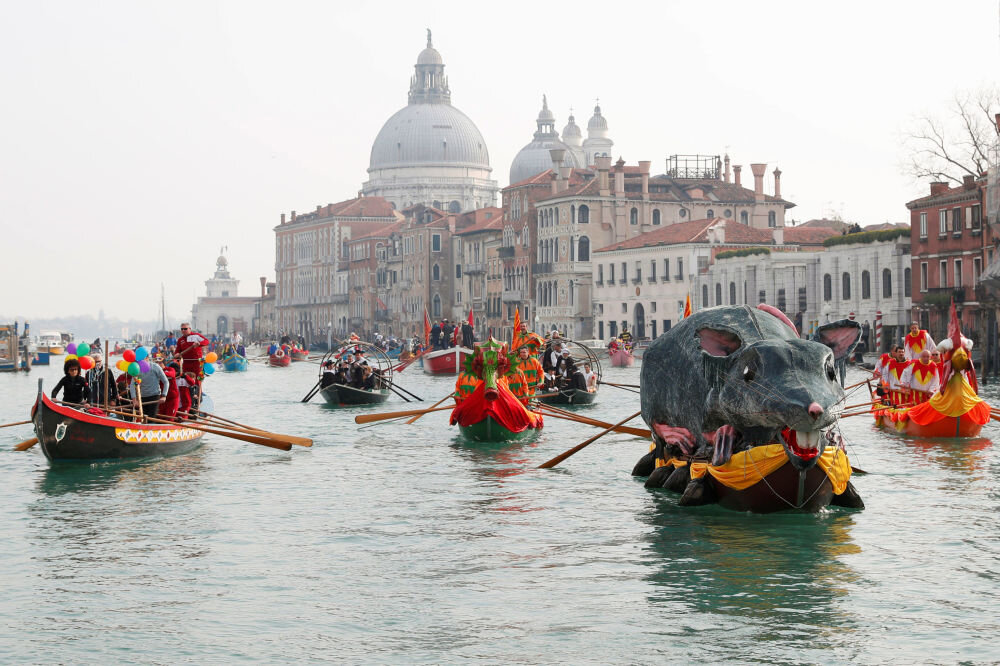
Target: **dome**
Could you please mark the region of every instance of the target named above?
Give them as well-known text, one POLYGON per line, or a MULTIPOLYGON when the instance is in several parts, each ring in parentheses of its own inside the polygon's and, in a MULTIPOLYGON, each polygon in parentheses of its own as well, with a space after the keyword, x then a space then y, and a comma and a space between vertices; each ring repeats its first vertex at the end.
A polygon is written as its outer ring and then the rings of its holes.
POLYGON ((444 103, 434 104, 425 103, 407 105, 388 119, 376 137, 371 152, 370 169, 425 164, 460 164, 489 169, 489 155, 484 139, 473 121, 455 107, 444 103))
POLYGON ((217 258, 217 266, 223 267, 228 265, 228 262, 225 256, 221 255, 217 258))
POLYGON ((418 56, 417 65, 443 65, 443 60, 439 52, 432 47, 428 46, 418 56))
POLYGON ((511 165, 509 177, 511 184, 519 182, 552 168, 552 160, 549 150, 554 149, 562 149, 566 151, 563 166, 578 168, 582 167, 574 151, 557 137, 551 138, 537 138, 522 148, 515 157, 511 165))
POLYGON ((582 139, 582 132, 575 122, 575 118, 571 113, 568 119, 568 123, 563 130, 562 134, 563 140, 567 145, 576 146, 581 145, 582 139))
POLYGON ((594 131, 607 130, 608 128, 607 120, 602 115, 600 106, 596 105, 594 109, 594 114, 588 123, 588 131, 594 131))

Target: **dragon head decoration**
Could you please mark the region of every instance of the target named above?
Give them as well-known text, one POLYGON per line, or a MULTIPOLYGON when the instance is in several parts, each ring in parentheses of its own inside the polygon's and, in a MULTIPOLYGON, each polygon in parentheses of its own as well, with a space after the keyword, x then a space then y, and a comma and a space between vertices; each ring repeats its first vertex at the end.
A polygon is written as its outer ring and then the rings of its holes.
POLYGON ((472 359, 470 371, 476 377, 484 381, 485 388, 485 400, 490 401, 496 400, 498 394, 497 385, 497 378, 507 373, 510 368, 510 362, 506 352, 506 344, 502 343, 491 337, 486 341, 476 345, 476 352, 472 359))

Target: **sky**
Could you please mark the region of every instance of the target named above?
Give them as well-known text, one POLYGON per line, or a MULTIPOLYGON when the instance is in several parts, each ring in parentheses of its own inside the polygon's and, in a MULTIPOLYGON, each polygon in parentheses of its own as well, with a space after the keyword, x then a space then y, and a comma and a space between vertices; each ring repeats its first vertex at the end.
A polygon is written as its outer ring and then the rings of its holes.
POLYGON ((495 181, 503 188, 513 156, 531 138, 544 93, 561 131, 571 107, 583 128, 598 97, 618 155, 629 164, 648 159, 659 174, 671 153, 729 154, 751 183, 751 161, 782 169, 782 195, 797 204, 788 216, 799 221, 834 215, 863 224, 909 221, 904 203, 929 191, 905 173, 904 135, 920 115, 945 115, 956 91, 995 86, 1000 68, 1000 1, 970 0, 956 7, 938 2, 710 2, 552 3, 384 2, 374 3, 215 1, 156 3, 130 1, 8 3, 0 33, 0 244, 0 317, 36 318, 104 311, 110 317, 158 319, 162 283, 170 321, 187 318, 224 245, 242 296, 257 295, 260 276, 274 277, 274 228, 282 214, 354 198, 366 177, 371 145, 385 120, 406 103, 410 76, 429 29, 445 63, 454 105, 474 120, 487 142, 495 181))

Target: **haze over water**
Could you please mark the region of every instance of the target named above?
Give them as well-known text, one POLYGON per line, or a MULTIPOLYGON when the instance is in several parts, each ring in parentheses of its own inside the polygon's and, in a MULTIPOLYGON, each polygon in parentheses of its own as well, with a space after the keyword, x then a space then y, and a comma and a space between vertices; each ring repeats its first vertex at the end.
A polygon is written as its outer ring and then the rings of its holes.
MULTIPOLYGON (((1000 464, 991 423, 979 440, 926 443, 875 431, 868 417, 844 420, 852 463, 872 473, 853 479, 868 508, 858 512, 835 509, 815 515, 748 515, 711 507, 680 509, 676 495, 646 491, 628 472, 647 448, 639 438, 605 437, 549 471, 533 468, 598 431, 551 418, 536 441, 511 445, 467 444, 438 412, 411 425, 389 424, 359 431, 351 411, 298 402, 315 380, 315 365, 298 364, 286 370, 253 366, 248 374, 216 374, 207 381, 219 414, 256 426, 313 437, 317 444, 286 453, 213 436, 193 455, 138 464, 50 468, 37 447, 24 454, 9 449, 32 435, 29 425, 0 430, 0 535, 0 661, 7 663, 230 663, 239 661, 370 663, 637 663, 747 661, 777 663, 996 662, 1000 585, 1000 464)), ((0 424, 26 419, 39 376, 50 389, 61 369, 55 365, 23 375, 0 375, 0 424)), ((614 422, 639 409, 637 396, 606 387, 588 415, 614 422)), ((453 380, 406 371, 398 382, 431 403, 450 391, 453 380)), ((604 375, 611 382, 638 383, 639 371, 614 369, 604 375)), ((983 395, 996 404, 999 391, 990 385, 983 395)), ((407 407, 394 397, 385 410, 407 407)))

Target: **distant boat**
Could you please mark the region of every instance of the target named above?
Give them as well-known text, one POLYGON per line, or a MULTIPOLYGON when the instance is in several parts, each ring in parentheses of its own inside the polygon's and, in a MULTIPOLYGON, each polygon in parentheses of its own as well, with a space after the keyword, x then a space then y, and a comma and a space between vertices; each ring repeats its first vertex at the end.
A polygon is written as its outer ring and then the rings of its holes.
POLYGON ((237 354, 233 354, 224 358, 219 361, 226 372, 243 372, 248 370, 248 362, 246 358, 237 354))
POLYGON ((463 347, 454 347, 422 354, 423 367, 424 371, 429 374, 458 374, 467 357, 473 354, 473 350, 463 347))
POLYGON ((59 332, 49 331, 40 334, 37 344, 37 350, 40 352, 46 352, 52 355, 61 355, 65 353, 65 347, 62 336, 59 332))

